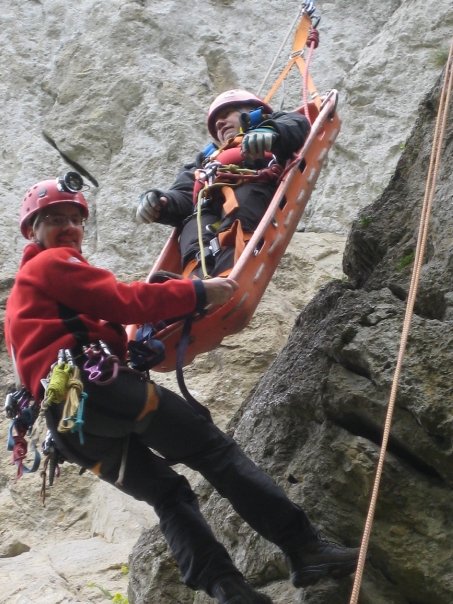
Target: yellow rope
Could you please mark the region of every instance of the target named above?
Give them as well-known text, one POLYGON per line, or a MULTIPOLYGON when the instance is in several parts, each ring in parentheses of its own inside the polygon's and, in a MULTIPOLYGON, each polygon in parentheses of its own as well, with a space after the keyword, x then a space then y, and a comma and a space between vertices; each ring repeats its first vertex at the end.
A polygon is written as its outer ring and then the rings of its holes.
POLYGON ((61 403, 65 400, 69 380, 72 374, 72 369, 71 365, 64 363, 56 364, 51 371, 49 383, 46 389, 45 397, 42 404, 43 410, 47 409, 49 405, 61 403))
POLYGON ((83 393, 83 384, 80 378, 80 369, 71 363, 58 363, 51 370, 49 381, 41 408, 40 416, 43 416, 45 410, 52 404, 60 404, 65 402, 61 419, 57 428, 59 432, 66 432, 74 429, 76 423, 76 419, 83 393))
POLYGON ((74 365, 72 377, 68 381, 66 398, 62 416, 57 429, 60 432, 66 432, 72 430, 75 425, 75 419, 79 406, 83 390, 83 384, 80 378, 80 371, 78 367, 74 365))
POLYGON ((429 219, 436 186, 436 182, 447 118, 453 79, 453 40, 450 48, 440 100, 434 135, 432 151, 426 185, 413 271, 409 291, 396 366, 389 399, 380 454, 368 513, 365 525, 354 583, 349 604, 357 604, 360 590, 378 494, 389 437, 396 396, 415 303, 415 299, 426 245, 429 219))
POLYGON ((206 258, 204 252, 203 234, 202 221, 202 200, 204 196, 203 194, 207 189, 206 185, 200 192, 198 196, 197 205, 197 222, 198 240, 198 244, 200 252, 200 259, 203 276, 203 279, 211 278, 207 270, 206 258))

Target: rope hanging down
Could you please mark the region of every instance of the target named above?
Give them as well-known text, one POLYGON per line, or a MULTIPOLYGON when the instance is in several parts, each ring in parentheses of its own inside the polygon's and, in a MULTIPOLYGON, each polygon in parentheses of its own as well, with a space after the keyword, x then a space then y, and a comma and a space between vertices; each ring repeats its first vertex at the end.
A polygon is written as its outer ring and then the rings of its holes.
POLYGON ((399 380, 408 339, 409 331, 414 309, 416 295, 419 283, 420 273, 426 246, 429 220, 435 191, 443 141, 445 133, 450 99, 453 86, 453 41, 452 41, 446 67, 444 80, 439 103, 439 108, 435 128, 431 157, 428 172, 419 230, 413 271, 409 291, 396 366, 392 383, 384 429, 380 454, 367 517, 365 525, 351 597, 349 604, 357 604, 361 585, 378 494, 389 437, 399 380))

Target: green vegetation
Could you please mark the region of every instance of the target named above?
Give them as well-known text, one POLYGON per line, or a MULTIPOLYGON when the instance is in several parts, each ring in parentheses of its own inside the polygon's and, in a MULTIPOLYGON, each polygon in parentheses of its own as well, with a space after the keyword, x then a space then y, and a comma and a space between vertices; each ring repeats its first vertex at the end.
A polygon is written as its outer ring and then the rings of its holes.
POLYGON ((397 270, 402 270, 413 263, 415 256, 415 251, 411 250, 405 254, 400 260, 397 265, 397 270))
POLYGON ((129 572, 129 568, 127 564, 123 564, 121 567, 121 574, 123 575, 127 575, 129 572))
POLYGON ((443 48, 437 49, 434 53, 434 62, 435 66, 440 68, 444 66, 446 63, 448 58, 449 52, 448 48, 443 48))
POLYGON ((372 222, 372 218, 369 216, 364 216, 359 219, 359 225, 364 228, 367 228, 371 223, 372 222))
POLYGON ((115 604, 129 604, 128 598, 118 593, 117 593, 113 595, 112 602, 115 604))
MULTIPOLYGON (((99 589, 106 599, 115 604, 129 604, 128 598, 119 593, 113 593, 94 582, 87 583, 87 587, 99 589)), ((128 574, 129 570, 126 564, 121 567, 121 572, 123 575, 128 574)))

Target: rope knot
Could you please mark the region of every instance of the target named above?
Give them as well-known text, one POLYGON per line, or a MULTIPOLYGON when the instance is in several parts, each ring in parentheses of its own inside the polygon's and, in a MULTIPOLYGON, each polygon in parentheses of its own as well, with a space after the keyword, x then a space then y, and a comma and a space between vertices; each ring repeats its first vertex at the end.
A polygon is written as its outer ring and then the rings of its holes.
POLYGON ((310 31, 308 36, 306 45, 308 46, 312 46, 313 44, 313 48, 317 48, 319 44, 319 31, 315 28, 311 27, 313 28, 310 28, 310 31))

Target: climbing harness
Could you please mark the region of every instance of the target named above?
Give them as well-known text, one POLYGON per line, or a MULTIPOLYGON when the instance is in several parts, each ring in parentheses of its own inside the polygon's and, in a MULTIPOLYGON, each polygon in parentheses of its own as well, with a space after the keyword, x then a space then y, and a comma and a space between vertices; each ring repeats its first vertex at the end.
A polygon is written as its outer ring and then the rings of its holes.
POLYGON ((390 433, 398 386, 409 336, 410 327, 413 316, 416 298, 427 240, 429 220, 436 187, 436 183, 449 108, 450 99, 453 89, 453 41, 452 41, 445 70, 445 75, 441 93, 433 140, 432 151, 428 171, 420 222, 413 270, 408 294, 405 314, 395 369, 387 409, 379 458, 361 545, 353 587, 349 604, 357 604, 358 600, 377 501, 379 490, 390 433))
MULTIPOLYGON (((221 227, 223 233, 231 229, 234 221, 225 224, 225 220, 239 207, 233 189, 247 182, 277 182, 284 169, 277 162, 275 156, 270 153, 266 154, 266 166, 259 169, 246 168, 239 165, 243 158, 239 146, 243 135, 239 135, 219 148, 214 147, 213 153, 205 158, 202 168, 196 170, 194 176, 194 201, 197 226, 199 251, 196 256, 196 262, 192 262, 183 268, 183 276, 189 276, 196 266, 200 263, 203 280, 210 277, 206 261, 207 257, 215 257, 222 251, 222 242, 217 233, 221 227), (221 216, 215 224, 209 225, 210 231, 215 235, 209 242, 208 246, 204 245, 203 236, 202 214, 205 209, 210 207, 219 197, 222 208, 221 216), (236 160, 237 163, 230 163, 236 160)), ((256 127, 258 119, 264 119, 261 108, 252 112, 251 123, 256 127)), ((244 241, 242 231, 236 231, 238 240, 233 243, 241 246, 242 251, 244 241)), ((244 123, 248 114, 244 113, 241 117, 244 123)))
MULTIPOLYGON (((82 352, 75 360, 70 349, 59 349, 57 360, 53 365, 47 379, 42 381, 45 391, 41 407, 40 417, 44 417, 45 411, 52 405, 63 405, 63 410, 56 430, 61 433, 70 432, 78 434, 80 445, 85 444, 83 431, 85 404, 88 397, 87 393, 83 391, 83 382, 81 378, 81 370, 86 372, 88 380, 100 386, 112 383, 116 378, 118 374, 120 363, 118 358, 112 354, 104 341, 99 340, 87 346, 81 346, 82 352), (81 369, 75 361, 76 359, 81 365, 81 369)), ((41 475, 42 479, 41 498, 45 505, 47 476, 49 486, 53 486, 54 478, 60 475, 60 465, 64 462, 64 457, 58 449, 49 430, 41 448, 45 457, 41 475)))

